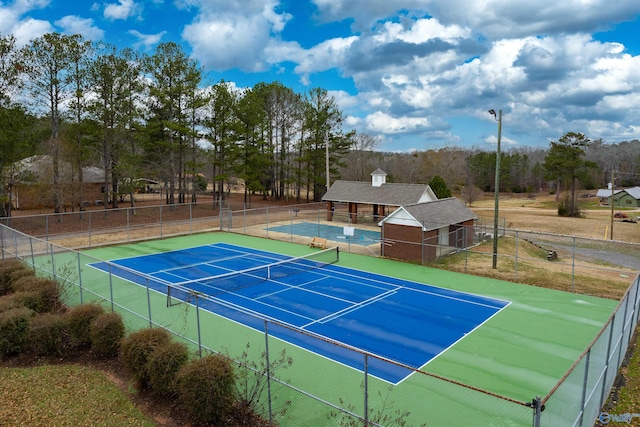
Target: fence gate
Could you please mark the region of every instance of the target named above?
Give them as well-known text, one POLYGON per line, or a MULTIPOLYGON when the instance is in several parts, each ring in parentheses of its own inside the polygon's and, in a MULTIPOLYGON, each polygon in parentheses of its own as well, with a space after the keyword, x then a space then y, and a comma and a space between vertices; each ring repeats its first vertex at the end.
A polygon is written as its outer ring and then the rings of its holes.
POLYGON ((230 231, 232 228, 232 210, 228 208, 224 208, 220 210, 220 230, 223 231, 230 231))

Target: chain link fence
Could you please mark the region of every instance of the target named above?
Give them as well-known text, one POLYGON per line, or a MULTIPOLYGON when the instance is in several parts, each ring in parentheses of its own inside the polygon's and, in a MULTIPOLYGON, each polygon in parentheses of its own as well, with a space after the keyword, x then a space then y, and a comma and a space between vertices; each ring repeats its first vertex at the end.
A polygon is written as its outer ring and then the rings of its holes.
MULTIPOLYGON (((27 217, 5 218, 0 229, 2 259, 19 258, 34 266, 40 274, 55 278, 64 285, 65 298, 71 305, 91 301, 100 301, 122 314, 129 331, 149 327, 164 327, 189 344, 201 355, 206 352, 224 353, 269 383, 261 397, 265 416, 283 425, 393 425, 401 419, 407 425, 517 425, 525 426, 593 425, 610 391, 638 321, 640 285, 633 262, 640 259, 638 245, 500 228, 499 268, 517 280, 524 280, 529 270, 540 270, 552 265, 570 279, 558 287, 565 291, 593 294, 600 284, 614 277, 624 284, 619 306, 588 348, 546 396, 532 396, 531 402, 522 402, 484 391, 323 339, 247 313, 236 312, 252 329, 210 313, 224 313, 230 309, 202 295, 193 295, 191 303, 168 309, 165 291, 154 288, 147 278, 144 286, 133 285, 112 272, 98 281, 87 266, 102 261, 69 248, 93 247, 105 243, 120 243, 221 229, 238 233, 307 244, 309 237, 268 230, 273 225, 299 222, 326 223, 326 212, 321 205, 305 205, 233 211, 225 208, 216 216, 200 213, 194 204, 180 207, 157 207, 27 217), (393 387, 370 372, 413 372, 401 387, 393 387), (357 366, 356 370, 318 356, 310 357, 303 348, 323 348, 322 353, 335 354, 357 366), (282 361, 283 351, 295 361, 290 367, 272 372, 260 368, 282 361), (81 223, 85 228, 69 230, 59 224, 81 223), (29 230, 40 239, 12 227, 29 230)), ((475 224, 472 247, 462 248, 430 243, 440 254, 436 259, 419 259, 420 263, 427 265, 454 258, 462 271, 473 273, 477 262, 486 270, 491 253, 484 244, 491 237, 482 224, 475 224)), ((363 247, 339 241, 342 250, 377 256, 388 242, 382 240, 363 247)), ((350 216, 333 215, 333 223, 375 228, 377 223, 365 215, 354 222, 350 216)))

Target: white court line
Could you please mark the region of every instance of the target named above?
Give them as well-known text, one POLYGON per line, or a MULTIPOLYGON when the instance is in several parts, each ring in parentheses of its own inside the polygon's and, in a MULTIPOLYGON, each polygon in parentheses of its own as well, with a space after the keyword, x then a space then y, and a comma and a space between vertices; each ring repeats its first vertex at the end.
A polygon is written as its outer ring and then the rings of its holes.
MULTIPOLYGON (((361 276, 331 269, 332 274, 350 277, 355 277, 361 280, 365 280, 373 283, 374 284, 362 283, 362 284, 376 288, 385 289, 382 287, 373 285, 377 283, 396 286, 400 288, 421 293, 471 304, 495 309, 499 309, 503 308, 480 302, 475 301, 471 301, 467 299, 453 296, 446 295, 436 292, 412 287, 402 286, 379 280, 361 276)), ((492 297, 485 297, 472 293, 445 288, 441 288, 436 286, 401 278, 394 278, 395 279, 403 282, 414 283, 418 285, 427 286, 438 289, 443 289, 444 291, 453 292, 460 294, 467 295, 489 299, 501 302, 510 303, 509 301, 502 300, 492 297)), ((389 277, 378 273, 364 272, 383 277, 389 277)), ((361 283, 361 282, 351 279, 344 279, 357 283, 361 283)))
POLYGON ((299 289, 309 293, 318 295, 329 298, 335 300, 345 302, 351 304, 358 304, 354 301, 348 300, 324 293, 306 288, 307 285, 327 279, 333 276, 326 275, 319 273, 312 273, 321 276, 317 279, 309 281, 303 283, 298 285, 294 285, 282 282, 278 280, 270 280, 272 281, 286 286, 286 288, 270 293, 261 296, 255 299, 257 300, 266 297, 278 294, 279 293, 286 292, 292 289, 299 289))
POLYGON ((367 300, 357 303, 352 306, 326 316, 304 325, 300 327, 304 329, 310 326, 318 323, 322 324, 340 317, 344 315, 376 302, 384 299, 391 295, 396 294, 398 289, 403 289, 401 288, 395 288, 397 289, 390 290, 382 294, 373 297, 367 300))
MULTIPOLYGON (((214 261, 209 261, 192 264, 187 264, 179 266, 169 268, 155 271, 155 272, 151 274, 160 273, 168 273, 173 274, 172 271, 195 267, 203 265, 207 265, 216 267, 225 270, 230 270, 226 268, 216 265, 217 262, 231 260, 241 258, 244 256, 242 255, 234 255, 223 258, 217 259, 214 261)), ((190 280, 185 278, 184 280, 190 280)), ((179 276, 176 275, 176 277, 181 277, 179 276)))

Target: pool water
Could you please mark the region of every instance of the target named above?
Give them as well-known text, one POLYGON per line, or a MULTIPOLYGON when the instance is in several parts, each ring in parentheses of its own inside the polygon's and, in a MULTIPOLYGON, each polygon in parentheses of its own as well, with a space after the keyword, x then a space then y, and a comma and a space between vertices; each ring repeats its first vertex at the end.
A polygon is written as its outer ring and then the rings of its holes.
POLYGON ((308 237, 318 237, 340 242, 340 241, 347 242, 351 244, 366 246, 379 242, 381 237, 379 231, 369 230, 354 228, 354 236, 346 236, 344 233, 344 227, 316 223, 302 222, 289 224, 272 227, 268 227, 266 231, 271 231, 298 235, 308 237))

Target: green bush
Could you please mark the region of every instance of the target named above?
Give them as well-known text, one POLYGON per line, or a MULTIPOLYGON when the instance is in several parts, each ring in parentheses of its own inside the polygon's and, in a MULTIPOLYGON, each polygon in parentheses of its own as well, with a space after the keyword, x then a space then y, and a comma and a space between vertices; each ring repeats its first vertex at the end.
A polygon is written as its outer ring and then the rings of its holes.
POLYGON ((175 383, 177 374, 179 370, 189 359, 189 353, 188 348, 184 343, 172 341, 159 346, 149 355, 147 363, 147 369, 149 377, 149 384, 153 391, 159 395, 170 396, 175 394, 175 383))
POLYGON ((33 312, 25 307, 21 307, 8 310, 0 314, 0 357, 13 354, 18 353, 22 350, 25 343, 29 325, 33 312))
POLYGON ((34 276, 23 276, 11 283, 11 287, 14 292, 19 293, 23 292, 27 293, 34 294, 24 305, 33 310, 39 313, 50 312, 60 308, 59 295, 59 287, 57 282, 53 280, 34 276))
POLYGON ((24 306, 19 295, 17 298, 15 293, 11 293, 13 294, 4 295, 0 297, 0 313, 5 312, 11 309, 17 308, 24 307, 24 306))
POLYGON ((121 341, 124 336, 125 328, 122 318, 118 313, 101 313, 90 324, 90 333, 91 348, 96 355, 103 357, 113 357, 117 355, 119 351, 121 341))
POLYGON ((42 306, 42 300, 41 296, 38 292, 30 291, 23 291, 19 292, 16 292, 11 295, 16 303, 21 307, 25 307, 35 312, 42 312, 41 308, 42 306))
POLYGON ((0 261, 0 295, 6 295, 10 290, 10 277, 12 272, 19 270, 26 270, 28 269, 24 263, 18 259, 8 259, 0 261))
POLYGON ((23 266, 23 268, 17 269, 9 273, 8 278, 8 285, 10 289, 15 291, 14 286, 15 282, 16 282, 22 278, 27 277, 35 277, 35 273, 33 269, 23 266))
POLYGON ((185 410, 188 411, 193 421, 200 423, 208 423, 215 424, 220 422, 230 415, 235 401, 234 372, 230 360, 221 355, 211 355, 187 363, 179 370, 176 383, 178 395, 182 402, 185 402, 185 410))
POLYGON ((66 314, 67 329, 69 333, 71 344, 74 347, 81 347, 91 345, 90 330, 90 325, 95 318, 104 313, 104 309, 99 305, 95 303, 87 303, 71 308, 66 314))
POLYGON ((121 353, 125 366, 136 379, 141 387, 145 387, 149 385, 148 359, 153 352, 158 348, 170 342, 171 336, 167 330, 160 328, 153 328, 149 329, 143 329, 132 333, 122 341, 121 348, 121 353))
POLYGON ((35 315, 31 320, 27 332, 25 350, 39 356, 44 355, 61 355, 64 349, 63 340, 63 335, 65 327, 65 320, 63 314, 45 313, 35 315))

